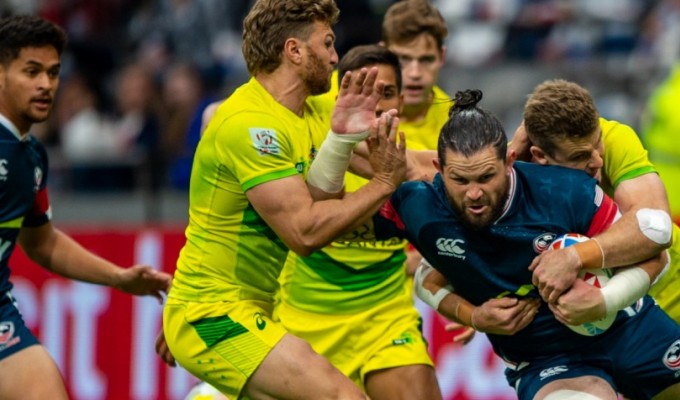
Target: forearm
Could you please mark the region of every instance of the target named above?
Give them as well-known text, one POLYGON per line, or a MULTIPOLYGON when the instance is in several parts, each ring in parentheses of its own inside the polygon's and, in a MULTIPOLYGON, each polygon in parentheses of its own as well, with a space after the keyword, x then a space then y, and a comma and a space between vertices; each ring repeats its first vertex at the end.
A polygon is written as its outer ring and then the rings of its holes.
MULTIPOLYGON (((612 268, 632 265, 656 256, 662 251, 670 246, 670 241, 666 243, 658 243, 650 239, 646 236, 642 232, 635 212, 629 212, 625 214, 606 231, 596 237, 604 253, 605 267, 612 268)), ((598 255, 592 253, 591 258, 596 258, 590 261, 584 260, 584 264, 601 266, 601 258, 597 261, 598 255)))
POLYGON ((90 252, 74 240, 60 231, 55 229, 50 239, 44 246, 42 251, 26 252, 34 261, 43 267, 61 276, 68 278, 91 283, 112 286, 117 286, 117 274, 120 268, 108 261, 90 252))

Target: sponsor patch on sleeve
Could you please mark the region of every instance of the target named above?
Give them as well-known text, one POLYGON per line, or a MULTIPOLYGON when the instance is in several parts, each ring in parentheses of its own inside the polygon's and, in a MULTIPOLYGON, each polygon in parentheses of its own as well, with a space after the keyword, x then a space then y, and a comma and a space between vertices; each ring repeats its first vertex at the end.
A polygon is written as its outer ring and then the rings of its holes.
POLYGON ((260 128, 254 127, 249 129, 249 134, 254 145, 260 156, 271 154, 272 155, 280 155, 280 146, 277 138, 276 131, 266 128, 260 128))

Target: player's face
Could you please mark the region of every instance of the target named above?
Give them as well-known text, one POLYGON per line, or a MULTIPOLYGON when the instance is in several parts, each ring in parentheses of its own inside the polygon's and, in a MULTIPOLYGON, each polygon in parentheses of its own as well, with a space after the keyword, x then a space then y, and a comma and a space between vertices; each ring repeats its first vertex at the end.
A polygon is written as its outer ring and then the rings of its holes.
POLYGON ((417 106, 430 103, 432 92, 433 86, 437 83, 439 72, 443 64, 443 50, 438 46, 434 37, 426 33, 422 33, 411 41, 397 44, 391 44, 388 48, 399 57, 401 63, 404 101, 404 106, 417 106))
MULTIPOLYGON (((401 112, 403 98, 397 85, 397 79, 394 68, 385 64, 377 64, 375 65, 367 65, 366 68, 378 67, 378 72, 376 80, 384 81, 385 85, 383 95, 376 108, 376 116, 380 116, 382 113, 395 108, 399 112, 401 112)), ((354 70, 353 73, 358 71, 354 70)))
POLYGON ((601 169, 603 166, 603 154, 604 148, 602 140, 602 133, 599 126, 590 137, 577 140, 565 140, 559 143, 552 157, 546 154, 545 157, 548 164, 559 165, 570 168, 582 170, 599 181, 601 177, 601 169))
POLYGON ((325 93, 330 89, 332 72, 334 67, 338 61, 338 56, 334 46, 335 37, 329 25, 319 22, 315 22, 312 33, 305 43, 306 60, 303 66, 303 73, 302 77, 305 83, 308 87, 311 95, 316 95, 325 93))
POLYGON ((21 132, 27 132, 32 124, 46 120, 49 115, 59 83, 60 61, 57 50, 51 46, 44 47, 28 47, 21 50, 17 59, 5 66, 0 65, 0 112, 13 122, 21 132))
POLYGON ((489 226, 500 217, 503 211, 508 194, 509 186, 509 176, 513 159, 511 158, 507 161, 498 158, 492 146, 489 146, 483 150, 469 157, 448 149, 446 156, 446 164, 442 166, 435 162, 441 174, 451 203, 454 210, 464 224, 474 229, 481 229, 489 226))

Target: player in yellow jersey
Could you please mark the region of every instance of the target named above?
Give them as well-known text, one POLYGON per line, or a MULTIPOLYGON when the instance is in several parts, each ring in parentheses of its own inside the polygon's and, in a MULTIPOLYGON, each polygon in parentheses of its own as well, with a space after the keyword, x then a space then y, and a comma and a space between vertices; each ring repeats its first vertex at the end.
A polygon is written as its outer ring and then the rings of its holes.
MULTIPOLYGON (((405 240, 394 240, 381 242, 369 241, 358 242, 338 241, 305 257, 290 254, 282 275, 281 298, 277 315, 289 332, 308 341, 313 348, 364 389, 371 399, 440 399, 441 395, 433 366, 421 330, 422 321, 414 305, 410 290, 405 287, 405 240)), ((340 77, 347 71, 357 72, 363 68, 378 67, 378 79, 385 82, 384 94, 376 109, 376 115, 393 108, 401 109, 401 75, 398 57, 381 45, 366 45, 353 48, 340 60, 338 67, 340 77)), ((347 192, 356 191, 368 181, 349 172, 345 179, 347 192)))
POLYGON ((328 91, 331 72, 337 62, 332 27, 339 13, 333 0, 257 0, 244 20, 243 53, 252 79, 233 93, 217 110, 197 146, 190 184, 189 224, 186 230, 187 241, 180 254, 172 286, 164 312, 163 329, 169 350, 180 365, 231 398, 366 399, 359 388, 302 340, 286 332, 285 327, 271 319, 274 295, 278 288, 277 279, 289 249, 304 256, 360 225, 366 215, 372 215, 395 189, 405 173, 405 149, 396 143, 397 118, 375 117, 375 108, 385 85, 376 79, 376 68, 343 77, 337 102, 331 114, 329 104, 309 96, 328 91), (372 167, 377 173, 364 187, 343 198, 344 176, 353 146, 368 136, 372 167))
MULTIPOLYGON (((629 126, 602 118, 594 123, 601 134, 594 138, 572 136, 598 115, 589 93, 577 84, 561 80, 554 80, 538 85, 526 103, 524 119, 525 129, 531 145, 520 148, 520 144, 525 141, 522 136, 513 139, 513 147, 519 150, 529 149, 532 161, 547 164, 556 164, 584 170, 598 179, 605 192, 615 200, 624 216, 628 215, 633 217, 628 229, 643 231, 652 244, 666 248, 670 244, 670 265, 664 276, 650 289, 650 293, 667 313, 676 320, 680 322, 680 294, 672 282, 680 282, 680 228, 670 220, 668 202, 664 186, 637 135, 629 126)), ((600 239, 606 261, 615 265, 617 254, 623 253, 620 249, 631 245, 624 230, 620 235, 605 239, 605 232, 600 239)))
POLYGON ((445 61, 445 50, 444 41, 448 32, 446 22, 438 10, 428 0, 403 0, 392 5, 387 11, 383 19, 382 34, 384 45, 399 57, 402 70, 404 104, 400 117, 400 131, 405 132, 410 150, 436 150, 440 130, 448 118, 448 113, 452 104, 450 98, 437 84, 439 73, 445 61))

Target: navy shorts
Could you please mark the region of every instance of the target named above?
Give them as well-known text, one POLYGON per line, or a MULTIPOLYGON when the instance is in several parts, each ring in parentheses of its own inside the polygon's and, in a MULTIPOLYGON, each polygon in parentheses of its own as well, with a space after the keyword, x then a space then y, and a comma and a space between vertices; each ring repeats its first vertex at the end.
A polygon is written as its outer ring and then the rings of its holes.
POLYGON ((28 347, 40 343, 37 339, 25 325, 22 316, 17 307, 16 302, 11 293, 7 292, 0 297, 0 360, 4 359, 28 347))
POLYGON ((562 354, 534 360, 518 370, 507 369, 506 374, 509 383, 516 389, 519 399, 532 399, 541 388, 552 381, 583 376, 598 376, 605 380, 617 391, 629 398, 642 399, 650 399, 668 387, 680 381, 680 326, 655 304, 650 296, 645 296, 643 300, 645 304, 640 307, 639 312, 619 325, 615 325, 606 332, 598 336, 578 353, 562 354))

